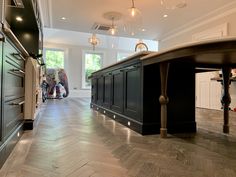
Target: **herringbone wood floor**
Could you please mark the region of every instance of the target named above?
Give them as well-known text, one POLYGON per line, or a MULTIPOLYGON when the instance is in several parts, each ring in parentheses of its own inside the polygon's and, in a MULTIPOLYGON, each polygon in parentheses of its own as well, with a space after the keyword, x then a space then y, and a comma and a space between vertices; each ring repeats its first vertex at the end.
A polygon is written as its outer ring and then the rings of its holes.
MULTIPOLYGON (((158 135, 142 136, 104 116, 94 111, 89 108, 89 99, 81 98, 69 98, 61 100, 48 100, 47 104, 43 106, 40 116, 40 120, 37 128, 33 131, 29 131, 24 134, 0 172, 1 177, 71 177, 177 177, 236 177, 236 135, 235 128, 229 137, 221 134, 222 124, 221 112, 198 110, 197 114, 199 126, 199 132, 195 135, 171 135, 166 139, 161 139, 158 135)), ((231 125, 234 129, 236 121, 234 113, 231 114, 231 125)))

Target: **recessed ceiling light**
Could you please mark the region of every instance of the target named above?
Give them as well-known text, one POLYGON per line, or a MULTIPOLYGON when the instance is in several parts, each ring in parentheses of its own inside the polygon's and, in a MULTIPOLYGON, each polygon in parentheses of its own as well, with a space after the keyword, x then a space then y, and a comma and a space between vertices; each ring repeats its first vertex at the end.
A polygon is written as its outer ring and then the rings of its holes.
POLYGON ((22 22, 23 21, 22 17, 18 16, 16 18, 17 21, 22 22))
POLYGON ((169 16, 166 14, 163 15, 164 19, 165 18, 169 16))
POLYGON ((62 20, 66 20, 66 17, 61 17, 62 20))
POLYGON ((143 28, 142 31, 145 32, 147 30, 143 28))

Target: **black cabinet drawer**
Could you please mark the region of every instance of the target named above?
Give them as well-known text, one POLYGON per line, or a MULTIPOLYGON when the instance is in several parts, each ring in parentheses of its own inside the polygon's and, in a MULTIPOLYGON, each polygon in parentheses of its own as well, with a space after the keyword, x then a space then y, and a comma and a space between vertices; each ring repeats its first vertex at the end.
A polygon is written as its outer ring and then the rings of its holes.
POLYGON ((23 120, 24 102, 24 96, 23 98, 17 99, 10 101, 6 101, 4 104, 4 132, 5 137, 8 137, 23 120))
POLYGON ((14 65, 13 64, 15 63, 13 63, 8 60, 6 60, 4 64, 5 64, 5 84, 4 88, 5 100, 6 101, 18 98, 24 96, 24 71, 18 68, 14 65))
POLYGON ((6 60, 10 61, 16 65, 17 65, 17 67, 24 69, 25 67, 25 59, 17 49, 7 41, 5 44, 4 51, 5 49, 5 60, 6 60))

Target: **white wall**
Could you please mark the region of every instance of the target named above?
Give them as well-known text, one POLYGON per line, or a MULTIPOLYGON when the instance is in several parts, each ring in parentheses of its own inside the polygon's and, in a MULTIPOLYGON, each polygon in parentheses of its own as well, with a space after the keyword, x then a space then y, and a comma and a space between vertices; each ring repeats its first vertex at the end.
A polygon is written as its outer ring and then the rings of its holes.
POLYGON ((235 2, 231 4, 231 7, 225 7, 216 11, 210 15, 206 15, 205 18, 197 19, 199 20, 194 21, 195 23, 186 24, 185 28, 182 27, 177 30, 179 31, 176 31, 168 36, 164 38, 159 40, 159 50, 166 49, 170 48, 171 47, 192 41, 192 36, 197 33, 204 31, 210 28, 218 26, 223 24, 226 23, 228 24, 228 30, 227 32, 228 36, 236 36, 236 2, 235 2), (224 12, 224 9, 228 9, 226 10, 224 12))
MULTIPOLYGON (((92 46, 88 42, 88 38, 92 35, 87 33, 81 33, 68 31, 60 30, 45 29, 44 34, 44 48, 60 49, 64 50, 66 55, 65 58, 65 70, 67 73, 69 83, 70 97, 89 97, 91 93, 90 94, 90 90, 82 89, 82 59, 83 51, 92 51, 92 46)), ((103 67, 113 64, 117 62, 117 54, 118 52, 134 54, 134 47, 138 39, 121 38, 121 37, 117 38, 101 35, 96 35, 101 41, 100 45, 96 46, 95 51, 104 53, 103 67)), ((143 40, 148 46, 150 50, 157 51, 158 47, 157 41, 151 41, 143 40)))

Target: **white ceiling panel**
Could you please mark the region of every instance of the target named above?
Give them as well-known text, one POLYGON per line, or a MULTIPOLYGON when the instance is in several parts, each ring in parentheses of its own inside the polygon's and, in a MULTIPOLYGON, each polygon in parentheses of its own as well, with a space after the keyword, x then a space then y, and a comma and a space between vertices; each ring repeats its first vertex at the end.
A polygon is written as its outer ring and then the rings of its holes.
MULTIPOLYGON (((142 23, 134 36, 132 36, 124 30, 124 25, 127 25, 128 13, 128 9, 131 5, 131 0, 65 0, 39 0, 45 2, 41 5, 46 7, 42 7, 43 15, 43 19, 46 23, 45 26, 52 28, 68 30, 90 33, 95 32, 91 29, 94 23, 98 23, 110 25, 111 21, 103 17, 104 13, 112 11, 120 12, 123 16, 119 21, 115 21, 115 23, 118 27, 118 36, 148 39, 161 39, 188 25, 200 22, 206 18, 210 18, 220 12, 236 6, 236 0, 187 0, 187 6, 183 8, 179 8, 174 10, 167 10, 161 5, 160 0, 135 0, 135 6, 141 11, 142 23), (168 14, 168 18, 163 18, 163 14, 168 14), (146 29, 146 31, 141 31, 142 27, 146 29), (66 17, 66 20, 62 20, 61 17, 66 17)), ((95 33, 104 34, 106 32, 97 31, 95 33)))

